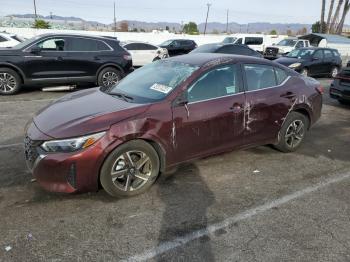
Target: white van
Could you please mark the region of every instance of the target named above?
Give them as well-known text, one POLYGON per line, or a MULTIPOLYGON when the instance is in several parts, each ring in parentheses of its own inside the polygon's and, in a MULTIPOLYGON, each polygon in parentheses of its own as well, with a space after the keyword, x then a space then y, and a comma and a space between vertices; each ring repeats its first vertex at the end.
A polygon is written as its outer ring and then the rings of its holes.
POLYGON ((263 53, 265 49, 265 47, 273 44, 278 42, 286 37, 286 36, 267 35, 259 34, 234 34, 232 35, 227 37, 221 42, 226 43, 243 44, 248 46, 253 49, 261 53, 263 53))

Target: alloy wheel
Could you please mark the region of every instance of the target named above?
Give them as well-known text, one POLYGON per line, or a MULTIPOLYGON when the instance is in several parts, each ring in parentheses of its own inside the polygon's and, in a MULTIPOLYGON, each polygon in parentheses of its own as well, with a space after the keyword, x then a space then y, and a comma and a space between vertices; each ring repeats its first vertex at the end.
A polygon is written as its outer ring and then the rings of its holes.
POLYGON ((127 151, 118 157, 114 163, 112 167, 111 174, 113 184, 119 189, 125 191, 125 192, 138 190, 144 186, 150 178, 152 171, 152 163, 150 157, 145 153, 141 151, 127 151))
POLYGON ((16 78, 12 75, 8 73, 0 73, 0 90, 5 93, 13 91, 16 88, 17 84, 16 78))
POLYGON ((338 74, 338 68, 336 67, 335 66, 332 70, 331 75, 334 79, 338 74))
POLYGON ((308 76, 309 75, 308 71, 309 70, 305 68, 305 69, 302 70, 301 73, 303 76, 308 76))
POLYGON ((295 148, 296 147, 300 144, 304 137, 305 133, 305 129, 303 121, 299 120, 294 120, 288 127, 285 136, 285 141, 287 145, 291 148, 295 148))
POLYGON ((120 81, 120 78, 117 73, 109 71, 105 72, 102 77, 102 82, 105 87, 110 87, 116 84, 120 81))

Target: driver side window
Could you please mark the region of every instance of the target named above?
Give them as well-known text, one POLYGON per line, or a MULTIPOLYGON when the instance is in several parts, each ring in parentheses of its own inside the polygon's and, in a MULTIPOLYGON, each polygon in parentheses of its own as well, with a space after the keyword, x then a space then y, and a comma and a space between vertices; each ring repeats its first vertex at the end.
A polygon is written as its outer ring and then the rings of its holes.
POLYGON ((187 90, 188 94, 188 102, 191 103, 222 97, 235 94, 240 92, 240 88, 241 86, 238 73, 238 69, 237 65, 227 65, 225 66, 219 67, 205 73, 187 90))
POLYGON ((48 39, 38 43, 37 46, 42 49, 40 50, 47 51, 64 51, 65 49, 65 41, 64 39, 60 39, 56 38, 54 39, 48 39))

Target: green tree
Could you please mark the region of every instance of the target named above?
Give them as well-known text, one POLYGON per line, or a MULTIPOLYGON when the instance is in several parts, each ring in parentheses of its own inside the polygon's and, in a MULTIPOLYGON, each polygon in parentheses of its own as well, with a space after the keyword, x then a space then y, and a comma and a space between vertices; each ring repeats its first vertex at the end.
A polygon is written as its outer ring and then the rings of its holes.
POLYGON ((33 25, 33 28, 40 29, 47 29, 51 28, 51 24, 50 26, 49 22, 47 22, 44 20, 38 19, 37 21, 36 19, 33 25))
POLYGON ((184 25, 183 29, 184 33, 193 35, 195 34, 199 34, 198 28, 196 23, 194 22, 189 22, 189 23, 184 25))
POLYGON ((279 33, 274 29, 270 31, 270 35, 276 35, 279 33))
MULTIPOLYGON (((322 28, 321 27, 321 23, 322 22, 318 21, 312 25, 312 33, 321 33, 322 28)), ((325 27, 327 26, 325 22, 324 23, 323 28, 327 28, 325 27)))

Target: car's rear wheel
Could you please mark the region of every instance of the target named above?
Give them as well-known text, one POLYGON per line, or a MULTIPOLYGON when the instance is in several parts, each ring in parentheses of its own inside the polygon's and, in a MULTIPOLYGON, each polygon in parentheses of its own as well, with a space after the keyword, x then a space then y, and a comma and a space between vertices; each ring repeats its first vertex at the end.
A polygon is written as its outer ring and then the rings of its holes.
POLYGON ((152 186, 158 176, 160 168, 160 164, 158 155, 155 149, 148 143, 142 140, 134 140, 121 145, 114 150, 107 158, 102 167, 100 175, 100 182, 105 191, 112 196, 118 197, 124 197, 137 195, 142 193, 152 186))
POLYGON ((113 86, 117 84, 122 78, 122 73, 118 70, 112 67, 109 67, 102 69, 98 76, 98 84, 99 86, 108 88, 113 86))
POLYGON ((301 70, 301 74, 304 76, 309 76, 309 72, 308 68, 304 68, 301 70))
POLYGON ((338 75, 339 71, 338 67, 333 67, 331 71, 331 77, 334 78, 338 75))
POLYGON ((299 148, 301 144, 305 137, 308 128, 309 122, 308 118, 304 115, 300 113, 296 112, 290 112, 279 133, 278 144, 274 146, 279 150, 283 152, 293 152, 299 148))
POLYGON ((19 75, 14 70, 7 68, 0 68, 0 94, 3 95, 12 95, 18 93, 21 87, 21 79, 19 75))

